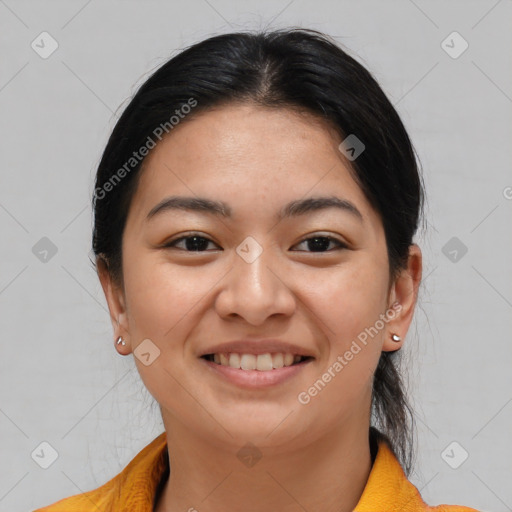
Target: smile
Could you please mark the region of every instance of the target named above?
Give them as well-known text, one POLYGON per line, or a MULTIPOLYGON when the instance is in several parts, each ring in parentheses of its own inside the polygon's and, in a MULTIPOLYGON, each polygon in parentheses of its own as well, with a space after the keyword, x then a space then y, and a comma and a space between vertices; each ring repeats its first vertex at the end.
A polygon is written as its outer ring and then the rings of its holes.
POLYGON ((243 388, 250 389, 266 388, 283 382, 303 371, 315 358, 291 354, 275 353, 257 354, 222 353, 218 354, 205 354, 198 359, 204 362, 213 373, 224 380, 243 388))
POLYGON ((217 353, 215 354, 208 354, 202 357, 208 360, 222 366, 245 370, 271 371, 272 370, 290 366, 312 358, 298 355, 294 355, 290 353, 269 353, 254 355, 256 354, 224 353, 217 353))

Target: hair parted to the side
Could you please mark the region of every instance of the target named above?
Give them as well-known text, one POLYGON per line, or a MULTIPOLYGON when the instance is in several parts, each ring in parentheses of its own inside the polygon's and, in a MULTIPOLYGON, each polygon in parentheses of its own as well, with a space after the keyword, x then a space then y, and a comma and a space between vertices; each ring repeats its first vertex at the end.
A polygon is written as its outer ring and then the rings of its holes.
MULTIPOLYGON (((188 47, 159 67, 140 87, 116 123, 102 156, 97 172, 93 199, 94 221, 92 247, 97 259, 105 263, 115 283, 123 289, 122 258, 122 237, 130 205, 144 164, 143 159, 127 171, 126 164, 138 148, 144 146, 158 127, 169 123, 169 116, 192 99, 196 102, 189 114, 181 116, 179 123, 186 122, 203 110, 232 102, 249 102, 272 108, 290 108, 311 113, 329 122, 343 138, 353 133, 364 143, 365 149, 351 164, 351 173, 367 199, 380 216, 385 231, 388 254, 390 283, 406 268, 409 248, 413 241, 423 209, 424 193, 414 149, 400 117, 376 81, 368 71, 328 36, 315 30, 299 28, 286 29, 231 33, 215 36, 188 47), (117 180, 114 186, 106 187, 115 175, 124 166, 125 171, 121 180, 117 180)), ((374 377, 372 404, 372 423, 387 441, 409 476, 414 458, 414 418, 406 397, 399 369, 400 352, 382 352, 374 377)))

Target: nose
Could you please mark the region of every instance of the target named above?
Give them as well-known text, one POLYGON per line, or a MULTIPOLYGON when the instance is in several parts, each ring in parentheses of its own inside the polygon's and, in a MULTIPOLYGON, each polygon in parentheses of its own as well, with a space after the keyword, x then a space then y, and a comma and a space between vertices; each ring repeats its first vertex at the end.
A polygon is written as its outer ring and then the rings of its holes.
POLYGON ((224 285, 216 299, 215 306, 218 314, 225 319, 236 317, 241 317, 248 323, 257 326, 261 325, 270 317, 278 315, 291 316, 296 309, 296 300, 287 280, 283 267, 278 258, 271 250, 265 249, 255 260, 241 256, 237 253, 234 258, 233 266, 223 281, 224 285))

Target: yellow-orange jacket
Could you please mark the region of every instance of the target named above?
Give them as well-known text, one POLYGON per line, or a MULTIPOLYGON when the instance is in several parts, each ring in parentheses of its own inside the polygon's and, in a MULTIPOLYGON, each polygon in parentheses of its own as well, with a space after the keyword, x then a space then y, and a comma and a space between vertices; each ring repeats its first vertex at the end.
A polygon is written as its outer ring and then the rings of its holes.
MULTIPOLYGON (((94 490, 62 499, 54 504, 35 510, 34 512, 152 512, 157 490, 164 474, 169 468, 167 450, 166 433, 163 432, 139 452, 121 472, 102 486, 94 490)), ((428 506, 422 499, 418 490, 407 478, 401 466, 392 451, 384 441, 379 441, 377 454, 364 490, 354 512, 479 512, 466 506, 448 505, 428 506)))

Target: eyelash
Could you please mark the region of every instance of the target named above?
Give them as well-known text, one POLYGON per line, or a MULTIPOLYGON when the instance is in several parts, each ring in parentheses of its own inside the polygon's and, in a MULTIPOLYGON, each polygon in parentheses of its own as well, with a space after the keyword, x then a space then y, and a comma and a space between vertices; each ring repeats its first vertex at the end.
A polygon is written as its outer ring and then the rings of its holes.
MULTIPOLYGON (((334 237, 330 236, 320 235, 314 235, 316 236, 309 237, 299 242, 295 245, 299 245, 309 240, 316 239, 326 239, 335 243, 338 244, 338 248, 333 250, 339 250, 348 249, 348 245, 334 237)), ((212 243, 216 243, 209 239, 199 234, 190 234, 171 241, 163 245, 164 248, 176 248, 175 245, 179 242, 192 238, 196 238, 206 240, 212 243)), ((333 252, 332 248, 331 250, 321 251, 304 251, 316 254, 320 254, 329 252, 333 252)), ((207 251, 188 251, 185 249, 178 249, 190 253, 196 253, 209 252, 207 251)))

